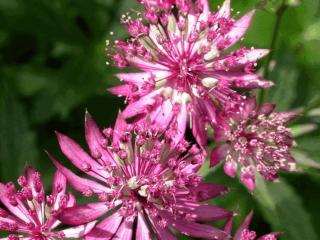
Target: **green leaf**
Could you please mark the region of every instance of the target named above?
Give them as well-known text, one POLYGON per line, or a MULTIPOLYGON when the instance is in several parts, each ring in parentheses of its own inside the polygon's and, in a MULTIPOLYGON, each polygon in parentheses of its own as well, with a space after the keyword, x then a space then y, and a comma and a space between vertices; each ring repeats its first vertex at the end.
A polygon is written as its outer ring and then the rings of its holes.
POLYGON ((275 60, 275 66, 271 73, 270 79, 275 82, 275 86, 269 90, 269 101, 277 104, 277 111, 289 110, 297 96, 296 87, 299 74, 294 62, 294 57, 293 53, 288 50, 282 50, 277 56, 275 60))
POLYGON ((7 83, 0 83, 0 111, 1 115, 0 120, 0 134, 1 138, 0 145, 0 177, 1 181, 13 181, 20 175, 23 173, 23 169, 26 163, 32 164, 35 160, 37 156, 37 153, 35 145, 35 137, 29 126, 28 120, 22 105, 16 98, 11 88, 9 89, 7 83))
POLYGON ((311 167, 320 169, 320 162, 318 162, 309 157, 309 155, 305 152, 295 149, 291 151, 291 152, 294 158, 298 163, 307 167, 311 167))
POLYGON ((313 131, 317 129, 318 126, 315 124, 307 123, 309 124, 301 124, 292 126, 291 129, 293 137, 297 137, 303 135, 304 135, 313 131))
POLYGON ((300 239, 316 240, 317 238, 308 213, 304 207, 299 196, 294 191, 291 186, 286 183, 283 179, 278 183, 265 183, 262 179, 258 177, 256 194, 255 195, 257 201, 260 205, 262 213, 272 226, 273 230, 283 232, 281 239, 286 240, 302 240, 300 239))

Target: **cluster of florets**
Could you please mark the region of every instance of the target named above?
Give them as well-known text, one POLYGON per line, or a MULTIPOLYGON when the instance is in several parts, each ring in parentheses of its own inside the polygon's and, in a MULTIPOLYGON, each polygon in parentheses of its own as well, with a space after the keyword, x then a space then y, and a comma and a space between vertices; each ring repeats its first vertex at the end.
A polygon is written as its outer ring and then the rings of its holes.
MULTIPOLYGON (((139 72, 120 73, 116 76, 125 84, 109 89, 116 95, 126 97, 127 107, 118 116, 114 128, 107 128, 101 131, 90 115, 86 112, 85 125, 85 135, 90 155, 72 139, 57 132, 60 148, 73 165, 88 177, 79 176, 49 155, 58 170, 54 177, 52 195, 45 196, 39 173, 28 166, 25 175, 17 179, 21 189, 17 191, 13 183, 0 184, 0 200, 7 210, 0 208, 0 230, 8 233, 8 240, 26 239, 45 240, 83 237, 87 240, 101 239, 142 240, 160 239, 175 240, 175 230, 191 237, 217 240, 256 240, 256 232, 248 230, 252 215, 248 216, 233 237, 231 231, 233 212, 203 202, 228 192, 225 186, 204 182, 198 171, 206 159, 207 127, 213 127, 216 146, 211 154, 211 167, 223 160, 225 173, 233 178, 240 168, 240 179, 248 189, 254 190, 256 172, 269 181, 275 181, 280 170, 291 171, 296 165, 289 151, 294 143, 286 125, 296 114, 288 112, 274 112, 275 105, 266 103, 258 107, 249 90, 270 87, 274 84, 255 73, 256 62, 267 54, 269 50, 240 47, 237 51, 227 51, 244 37, 254 14, 254 10, 239 18, 231 15, 230 0, 226 0, 217 12, 210 12, 208 0, 139 0, 145 9, 143 13, 137 12, 137 18, 132 18, 129 12, 121 17, 121 23, 125 25, 130 36, 126 41, 115 40, 110 56, 118 68, 138 68, 139 72), (76 190, 89 199, 90 203, 77 205, 72 194, 65 193, 67 181, 76 190), (192 144, 185 140, 188 123, 196 143, 192 144), (220 220, 225 221, 225 228, 221 230, 207 223, 220 220), (61 230, 61 223, 75 226, 61 230)), ((271 233, 258 238, 264 240, 276 240, 279 233, 271 233)))
POLYGON ((126 97, 128 105, 123 112, 124 118, 138 121, 148 115, 153 125, 172 129, 177 141, 183 138, 188 120, 195 137, 200 146, 206 144, 206 136, 205 127, 206 123, 212 124, 216 122, 215 116, 218 108, 231 109, 236 106, 242 101, 243 97, 236 89, 246 90, 271 87, 272 83, 263 79, 255 73, 254 68, 256 61, 269 53, 266 49, 242 48, 229 53, 225 51, 241 40, 248 28, 252 19, 254 12, 253 10, 237 20, 231 16, 230 0, 226 0, 217 12, 210 12, 206 1, 198 1, 194 3, 190 1, 142 1, 145 8, 145 14, 139 14, 138 18, 133 20, 129 15, 122 16, 122 23, 126 25, 131 38, 125 41, 115 40, 113 57, 116 66, 123 68, 128 67, 138 68, 141 72, 131 73, 121 73, 116 76, 126 84, 110 88, 111 92, 117 95, 126 97))
POLYGON ((273 112, 276 106, 265 102, 261 107, 257 107, 255 98, 247 98, 236 111, 230 114, 220 113, 218 123, 215 129, 215 141, 220 145, 212 151, 211 158, 211 165, 214 166, 222 160, 225 160, 224 167, 224 171, 233 178, 236 174, 238 166, 241 166, 240 176, 241 180, 250 190, 254 190, 255 186, 255 172, 260 173, 265 180, 274 181, 277 177, 278 171, 291 171, 295 169, 295 162, 289 151, 293 144, 291 132, 285 125, 291 120, 296 117, 296 114, 291 112, 273 112))
POLYGON ((226 239, 229 235, 223 231, 205 224, 205 222, 227 219, 231 217, 232 213, 226 210, 201 202, 227 192, 227 188, 215 184, 203 183, 202 178, 197 173, 205 159, 204 152, 200 148, 185 141, 181 141, 177 144, 163 134, 160 130, 142 123, 132 126, 126 124, 120 113, 116 122, 115 129, 107 128, 101 132, 89 114, 87 114, 85 123, 86 139, 90 150, 91 156, 81 149, 75 142, 65 135, 58 134, 58 139, 62 151, 76 167, 95 179, 94 181, 77 176, 52 158, 59 171, 65 175, 71 185, 86 196, 98 195, 98 202, 73 207, 66 209, 58 216, 61 221, 70 224, 82 224, 95 220, 113 210, 113 214, 97 225, 88 235, 88 239, 99 236, 105 238, 111 234, 115 234, 121 239, 120 234, 128 234, 139 239, 148 239, 151 233, 144 223, 150 222, 156 235, 161 239, 163 233, 169 236, 173 236, 169 227, 173 227, 187 235, 209 239, 226 239), (107 223, 115 222, 115 218, 117 226, 104 234, 99 230, 107 223), (138 227, 135 232, 126 225, 132 226, 138 220, 138 227), (85 208, 86 215, 82 214, 85 208), (143 233, 143 238, 138 237, 143 233), (119 232, 118 228, 123 230, 119 232))
POLYGON ((13 182, 5 184, 0 183, 0 200, 3 205, 8 211, 0 208, 0 232, 8 232, 8 240, 30 239, 37 240, 63 239, 68 238, 79 238, 91 231, 96 222, 89 222, 86 224, 58 230, 54 230, 62 223, 55 217, 65 208, 74 206, 77 203, 75 197, 71 194, 66 193, 66 178, 60 172, 56 172, 54 178, 52 193, 46 196, 39 172, 30 167, 26 167, 25 175, 19 177, 17 181, 20 186, 20 190, 17 190, 13 182))

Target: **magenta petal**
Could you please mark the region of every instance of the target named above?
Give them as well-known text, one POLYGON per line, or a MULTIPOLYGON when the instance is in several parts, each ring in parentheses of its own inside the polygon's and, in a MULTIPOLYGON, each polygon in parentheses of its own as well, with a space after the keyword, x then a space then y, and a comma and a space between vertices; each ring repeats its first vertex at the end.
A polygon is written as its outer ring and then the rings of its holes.
POLYGON ((234 239, 235 240, 241 240, 241 235, 244 229, 249 229, 249 226, 253 216, 253 211, 251 211, 240 226, 235 234, 234 239))
POLYGON ((254 191, 255 189, 255 180, 254 175, 250 176, 246 176, 246 174, 242 172, 241 171, 241 175, 240 177, 241 181, 249 190, 254 191))
POLYGON ((208 15, 210 13, 210 9, 209 5, 208 0, 200 0, 198 1, 202 8, 202 12, 206 15, 208 15))
POLYGON ((1 182, 0 184, 0 200, 5 207, 16 216, 20 219, 27 223, 30 222, 28 218, 19 207, 16 207, 11 204, 10 204, 9 200, 6 196, 6 187, 1 182))
POLYGON ((105 138, 102 134, 99 128, 93 119, 91 115, 87 112, 86 111, 85 120, 85 132, 86 140, 88 144, 90 150, 93 156, 96 156, 97 158, 102 155, 101 159, 106 163, 110 163, 115 161, 114 160, 110 152, 102 147, 103 141, 104 143, 105 138))
POLYGON ((224 37, 225 39, 226 37, 229 41, 228 44, 225 45, 224 48, 225 49, 230 47, 240 40, 245 34, 251 23, 255 10, 252 10, 243 16, 238 20, 236 21, 231 29, 224 37))
POLYGON ((226 161, 224 165, 224 172, 231 177, 235 177, 237 170, 238 165, 237 164, 235 161, 226 161))
POLYGON ((195 195, 197 200, 200 201, 205 201, 210 199, 224 194, 230 191, 229 190, 226 186, 210 183, 201 183, 196 187, 192 188, 190 193, 186 192, 185 194, 188 195, 191 193, 193 195, 195 195))
POLYGON ((241 116, 244 120, 245 119, 249 118, 250 114, 251 114, 256 110, 257 106, 256 98, 254 97, 249 97, 244 103, 244 105, 242 107, 241 116))
POLYGON ((64 194, 66 190, 67 182, 66 178, 61 172, 57 171, 56 171, 54 175, 53 181, 52 192, 53 195, 60 194, 64 194))
POLYGON ((243 57, 238 58, 239 65, 240 64, 245 65, 245 64, 255 62, 262 58, 271 52, 267 49, 251 49, 246 52, 243 57))
POLYGON ((68 169, 63 166, 58 162, 48 153, 49 158, 50 158, 59 171, 68 179, 68 183, 79 192, 84 193, 89 191, 95 193, 101 193, 110 192, 110 189, 102 185, 95 182, 78 176, 68 169))
POLYGON ((281 234, 277 232, 273 232, 262 236, 257 239, 258 240, 277 240, 278 238, 281 234))
POLYGON ((158 239, 173 240, 177 240, 177 239, 171 232, 168 228, 166 228, 160 227, 156 220, 150 217, 150 222, 152 225, 154 231, 158 239))
POLYGON ((225 0, 224 2, 217 13, 217 16, 220 18, 228 18, 230 17, 231 9, 231 0, 225 0))
POLYGON ((213 205, 207 204, 203 204, 190 201, 184 200, 181 201, 177 200, 177 206, 178 210, 180 210, 188 214, 191 214, 193 218, 197 221, 203 222, 208 221, 213 221, 222 220, 232 216, 231 212, 213 205))
POLYGON ((146 113, 147 113, 147 107, 154 105, 156 101, 156 96, 158 96, 161 92, 162 90, 160 89, 155 91, 154 91, 149 94, 142 97, 137 101, 130 104, 124 109, 123 113, 122 113, 124 118, 130 118, 139 114, 146 113))
POLYGON ((73 207, 63 209, 63 211, 62 212, 58 214, 57 218, 62 222, 66 224, 77 225, 87 223, 97 219, 109 211, 112 207, 112 205, 108 206, 106 202, 97 202, 95 203, 91 203, 82 205, 78 205, 73 207))
POLYGON ((187 105, 186 103, 182 103, 180 106, 180 111, 177 117, 177 131, 175 135, 173 137, 173 141, 177 144, 181 141, 184 136, 186 130, 187 120, 187 105))
POLYGON ((117 95, 119 97, 124 96, 128 96, 132 94, 132 86, 128 84, 124 84, 124 85, 115 86, 115 87, 108 88, 108 91, 115 95, 117 95))
POLYGON ((226 154, 229 149, 229 145, 227 144, 223 144, 213 149, 210 156, 210 167, 214 167, 215 166, 223 160, 225 159, 226 154))
POLYGON ((75 166, 89 175, 103 181, 106 179, 101 176, 102 175, 103 175, 102 169, 98 162, 91 158, 77 143, 67 136, 59 133, 57 133, 58 141, 61 149, 64 154, 75 166))
POLYGON ((223 240, 228 239, 229 235, 225 232, 221 230, 211 226, 194 222, 187 222, 181 219, 179 219, 175 220, 172 216, 162 211, 161 211, 160 215, 168 221, 168 224, 172 225, 175 229, 184 234, 188 236, 199 238, 203 238, 213 240, 223 240))
POLYGON ((143 215, 143 213, 139 212, 138 213, 138 220, 136 234, 136 240, 152 240, 152 237, 148 228, 147 224, 143 215))
POLYGON ((115 240, 130 240, 132 239, 133 231, 133 224, 134 220, 133 219, 127 220, 125 219, 120 226, 116 233, 112 239, 115 240))
POLYGON ((127 132, 128 126, 128 125, 124 117, 123 113, 119 112, 116 120, 114 129, 113 134, 113 143, 119 143, 120 139, 125 132, 127 132))
POLYGON ((97 240, 95 239, 102 240, 110 240, 118 229, 120 224, 121 224, 123 217, 117 212, 112 215, 108 217, 102 221, 98 224, 96 226, 89 234, 85 236, 85 240, 97 240))
POLYGON ((287 122, 291 121, 297 117, 298 117, 298 114, 295 112, 279 112, 275 113, 276 115, 276 117, 274 118, 284 121, 285 123, 289 123, 287 122))
POLYGON ((94 227, 96 223, 96 221, 92 221, 94 222, 90 222, 90 223, 78 226, 65 229, 56 233, 60 234, 64 234, 65 238, 78 238, 82 237, 90 232, 94 227))
POLYGON ((258 112, 258 115, 262 114, 264 115, 268 115, 273 112, 276 106, 275 104, 268 103, 264 103, 260 108, 258 112))

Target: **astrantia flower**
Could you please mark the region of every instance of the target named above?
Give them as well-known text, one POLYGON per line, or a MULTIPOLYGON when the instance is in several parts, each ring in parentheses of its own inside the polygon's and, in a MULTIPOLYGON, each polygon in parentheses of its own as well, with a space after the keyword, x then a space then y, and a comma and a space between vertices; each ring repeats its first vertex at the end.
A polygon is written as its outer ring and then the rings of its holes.
MULTIPOLYGON (((235 240, 277 240, 279 235, 279 233, 278 232, 274 232, 258 237, 257 236, 255 231, 249 230, 249 226, 253 216, 253 212, 251 212, 246 218, 240 226, 234 235, 232 239, 235 240)), ((227 223, 225 227, 226 232, 230 233, 231 235, 232 225, 232 219, 233 221, 232 217, 227 223)))
POLYGON ((61 173, 56 172, 54 177, 52 194, 45 196, 43 185, 41 181, 40 174, 31 167, 27 167, 25 171, 25 175, 20 177, 17 181, 21 188, 17 191, 15 185, 11 182, 4 184, 0 183, 0 201, 7 210, 0 208, 0 232, 8 232, 8 237, 3 239, 12 240, 24 239, 29 240, 51 240, 56 239, 79 238, 83 236, 91 230, 94 226, 95 222, 64 229, 60 229, 61 222, 56 219, 56 215, 65 207, 71 207, 75 205, 76 201, 73 195, 66 193, 66 179, 61 173))
POLYGON ((147 115, 154 125, 172 129, 174 141, 178 142, 183 138, 188 120, 189 119, 194 136, 200 145, 204 145, 206 141, 205 126, 207 122, 211 123, 215 122, 215 112, 218 105, 228 109, 241 101, 242 97, 235 89, 241 89, 245 90, 270 87, 272 83, 264 80, 253 72, 256 61, 267 54, 268 50, 262 49, 242 48, 229 53, 225 51, 238 42, 245 34, 253 17, 254 11, 249 12, 236 21, 231 15, 230 0, 226 0, 217 12, 210 12, 207 0, 198 1, 184 0, 142 0, 142 4, 146 7, 143 16, 135 20, 125 14, 122 18, 122 22, 127 26, 131 38, 126 41, 115 41, 115 49, 118 49, 113 56, 113 60, 118 67, 131 67, 138 68, 141 72, 131 73, 121 73, 116 76, 126 84, 110 88, 111 92, 117 95, 126 97, 128 104, 123 113, 124 118, 132 120, 139 120, 147 115))
POLYGON ((213 150, 211 156, 211 166, 214 166, 222 160, 225 160, 224 167, 225 173, 234 178, 239 166, 241 169, 240 177, 244 185, 252 191, 255 187, 255 179, 254 175, 256 170, 265 180, 272 181, 276 179, 278 171, 290 171, 295 169, 295 162, 289 151, 293 144, 290 130, 285 125, 297 115, 292 112, 274 112, 275 105, 267 103, 263 104, 260 108, 257 106, 255 98, 247 98, 236 111, 230 114, 219 114, 219 118, 218 123, 215 127, 215 139, 220 145, 213 150))
POLYGON ((94 181, 80 177, 61 165, 51 157, 58 169, 65 175, 72 186, 86 196, 98 196, 98 201, 65 209, 58 217, 62 222, 70 224, 82 224, 104 216, 102 221, 86 236, 87 240, 96 239, 147 240, 152 238, 152 231, 158 239, 172 240, 177 238, 173 235, 172 228, 176 230, 190 236, 208 239, 227 239, 228 235, 223 231, 204 223, 206 222, 225 219, 230 217, 230 212, 212 205, 201 202, 222 194, 228 190, 224 187, 219 185, 203 183, 197 172, 204 160, 203 152, 196 145, 191 146, 183 140, 176 145, 164 136, 155 127, 151 128, 146 124, 138 124, 133 129, 127 125, 119 114, 114 130, 107 128, 102 133, 89 114, 86 114, 85 126, 86 138, 91 154, 87 154, 80 146, 67 136, 58 133, 58 140, 63 153, 67 156, 74 165, 91 177, 96 179, 94 181), (152 227, 151 231, 148 226, 152 227))

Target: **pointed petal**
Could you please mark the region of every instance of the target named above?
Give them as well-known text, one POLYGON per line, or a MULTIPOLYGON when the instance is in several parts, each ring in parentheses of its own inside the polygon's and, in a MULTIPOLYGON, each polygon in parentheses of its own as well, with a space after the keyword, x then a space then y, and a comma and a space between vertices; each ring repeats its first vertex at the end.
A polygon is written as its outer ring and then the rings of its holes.
POLYGON ((92 191, 92 192, 97 194, 102 193, 107 193, 111 191, 110 189, 98 183, 78 176, 68 169, 63 166, 58 162, 48 153, 49 158, 50 158, 59 171, 67 178, 68 182, 73 188, 82 193, 84 193, 88 191, 92 191))
POLYGON ((144 218, 143 213, 139 212, 138 215, 138 220, 136 234, 136 240, 152 240, 152 237, 147 225, 147 224, 144 218))
POLYGON ((183 102, 180 106, 180 110, 176 120, 177 124, 177 131, 175 135, 174 135, 172 140, 173 140, 175 144, 177 144, 184 138, 185 130, 186 132, 187 122, 187 103, 185 103, 183 102))
POLYGON ((225 0, 224 2, 217 13, 217 17, 222 18, 222 17, 224 18, 228 18, 230 17, 231 9, 231 0, 225 0))
POLYGON ((240 40, 245 34, 250 25, 255 12, 255 10, 253 10, 249 12, 236 21, 231 29, 227 34, 222 37, 222 39, 227 39, 229 40, 227 44, 224 45, 224 49, 228 48, 232 46, 240 40))
POLYGON ((201 183, 196 187, 190 188, 190 192, 188 191, 182 192, 178 192, 178 194, 189 196, 191 194, 194 196, 196 196, 196 200, 199 201, 205 201, 216 197, 224 194, 230 191, 230 189, 222 185, 215 184, 211 183, 201 183))
POLYGON ((223 231, 214 227, 208 225, 196 223, 197 222, 187 222, 181 219, 176 220, 171 216, 167 213, 166 213, 162 211, 158 213, 165 219, 166 219, 169 225, 171 225, 177 230, 185 235, 197 238, 203 238, 213 240, 223 240, 227 239, 229 235, 223 231))
POLYGON ((177 239, 172 233, 169 229, 170 228, 164 228, 160 227, 156 220, 153 218, 149 217, 150 221, 151 224, 156 235, 158 239, 173 240, 177 240, 177 239))
POLYGON ((241 235, 244 229, 249 229, 249 226, 253 216, 253 211, 251 211, 240 226, 235 234, 234 239, 235 240, 241 240, 241 235))
POLYGON ((238 62, 243 65, 244 65, 251 62, 255 62, 262 58, 270 53, 270 50, 266 49, 250 49, 245 53, 243 57, 238 58, 238 62))
POLYGON ((64 194, 66 190, 67 182, 66 178, 61 172, 57 171, 56 171, 53 178, 52 194, 55 195, 60 193, 64 194))
POLYGON ((274 110, 276 106, 276 104, 267 103, 267 102, 263 104, 260 108, 258 112, 258 115, 263 114, 263 115, 267 115, 271 114, 274 110))
POLYGON ((58 214, 57 218, 62 222, 66 224, 77 225, 87 223, 97 219, 106 213, 111 209, 114 207, 110 204, 109 207, 106 202, 95 202, 97 203, 92 203, 74 206, 75 207, 66 208, 60 213, 58 214))
POLYGON ((128 84, 124 84, 122 85, 116 86, 106 89, 113 94, 119 96, 117 97, 128 96, 132 95, 132 86, 128 84))
POLYGON ((64 234, 65 238, 80 238, 84 236, 90 232, 94 227, 96 223, 96 221, 94 221, 87 224, 78 226, 65 229, 56 233, 60 233, 64 234))
POLYGON ((278 239, 278 238, 281 234, 277 232, 273 232, 262 236, 257 239, 258 240, 274 240, 278 239))
POLYGON ((191 214, 193 218, 197 221, 204 222, 222 220, 232 216, 232 213, 222 208, 220 208, 210 204, 200 204, 195 202, 189 201, 186 200, 182 201, 177 200, 177 208, 182 211, 186 213, 191 214))
POLYGON ((223 144, 213 149, 210 156, 210 167, 214 167, 215 166, 219 163, 225 159, 227 152, 229 149, 229 145, 227 144, 223 144))
POLYGON ((210 9, 209 5, 208 0, 199 0, 199 2, 201 6, 203 11, 202 12, 206 15, 208 15, 210 13, 210 9))
POLYGON ((88 112, 86 112, 85 117, 85 132, 86 140, 90 150, 92 156, 96 156, 98 159, 99 155, 101 155, 100 159, 106 164, 110 163, 114 163, 114 160, 111 153, 106 149, 102 147, 102 145, 105 139, 98 126, 91 116, 88 112))
POLYGON ((112 215, 108 217, 102 221, 98 224, 96 226, 90 233, 85 236, 85 240, 110 240, 118 229, 120 224, 121 224, 123 217, 117 212, 112 215))
POLYGON ((102 174, 103 176, 102 166, 96 161, 92 158, 73 140, 67 136, 57 132, 57 136, 60 147, 65 156, 78 168, 87 174, 95 178, 99 179, 103 181, 106 179, 101 176, 102 174))
POLYGON ((119 112, 115 123, 113 134, 113 143, 114 143, 118 144, 122 135, 126 133, 128 128, 128 125, 124 117, 123 113, 119 112))
POLYGON ((251 90, 250 89, 264 88, 268 88, 274 85, 271 81, 267 81, 261 78, 259 75, 251 73, 247 73, 240 71, 233 71, 231 70, 227 72, 223 71, 218 71, 214 72, 213 77, 223 80, 229 81, 232 85, 233 87, 245 89, 251 90))
POLYGON ((1 182, 0 185, 0 200, 5 207, 12 213, 20 219, 27 223, 30 222, 28 218, 19 207, 15 206, 14 206, 11 204, 10 204, 9 200, 6 195, 6 187, 1 182))
POLYGON ((162 92, 162 89, 161 88, 157 90, 150 93, 149 94, 142 97, 137 101, 130 104, 124 109, 123 113, 122 113, 124 118, 127 119, 135 116, 141 114, 146 114, 147 112, 147 108, 154 105, 156 101, 156 97, 162 92))
POLYGON ((116 233, 112 239, 115 240, 130 240, 132 239, 133 231, 133 224, 134 220, 127 220, 125 219, 120 226, 116 233))

